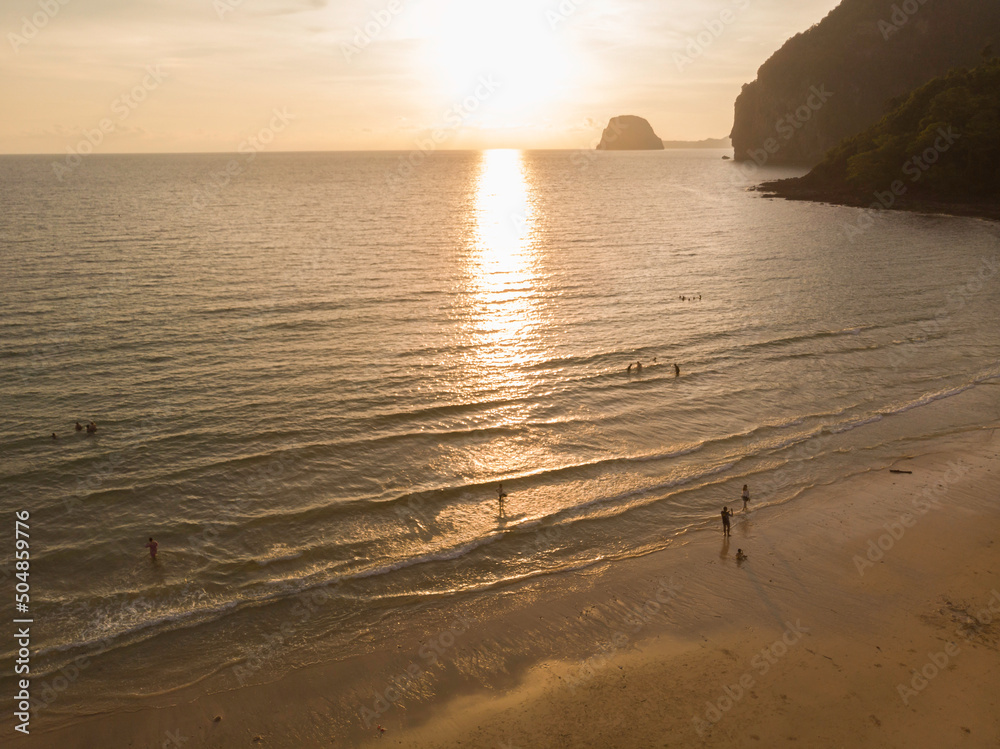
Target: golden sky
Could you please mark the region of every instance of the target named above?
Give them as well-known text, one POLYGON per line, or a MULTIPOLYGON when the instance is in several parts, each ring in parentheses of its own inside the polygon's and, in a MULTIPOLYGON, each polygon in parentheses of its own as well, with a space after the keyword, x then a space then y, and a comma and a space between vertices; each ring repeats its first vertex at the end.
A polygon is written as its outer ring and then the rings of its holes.
POLYGON ((821 20, 839 0, 4 0, 0 5, 0 90, 5 108, 0 123, 0 153, 64 153, 85 137, 97 153, 138 152, 237 151, 248 138, 259 137, 262 147, 273 151, 407 149, 431 137, 438 148, 577 148, 593 146, 610 116, 633 113, 649 120, 660 138, 692 140, 729 134, 734 102, 742 84, 754 79, 758 67, 788 38, 821 20))

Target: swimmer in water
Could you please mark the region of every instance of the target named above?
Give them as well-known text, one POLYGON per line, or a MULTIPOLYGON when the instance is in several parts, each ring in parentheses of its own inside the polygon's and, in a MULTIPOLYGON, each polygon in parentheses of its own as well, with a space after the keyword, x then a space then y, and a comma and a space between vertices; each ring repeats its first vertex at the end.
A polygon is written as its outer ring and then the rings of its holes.
POLYGON ((75 425, 75 429, 77 432, 81 431, 85 428, 81 425, 79 421, 77 421, 75 425))

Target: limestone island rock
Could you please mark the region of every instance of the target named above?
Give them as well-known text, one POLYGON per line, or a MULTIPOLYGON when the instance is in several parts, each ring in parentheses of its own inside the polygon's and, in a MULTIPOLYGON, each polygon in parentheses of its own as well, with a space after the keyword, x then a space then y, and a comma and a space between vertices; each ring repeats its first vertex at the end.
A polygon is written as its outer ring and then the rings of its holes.
POLYGON ((604 131, 596 150, 664 150, 663 141, 657 137, 648 121, 640 117, 631 115, 612 117, 604 131))

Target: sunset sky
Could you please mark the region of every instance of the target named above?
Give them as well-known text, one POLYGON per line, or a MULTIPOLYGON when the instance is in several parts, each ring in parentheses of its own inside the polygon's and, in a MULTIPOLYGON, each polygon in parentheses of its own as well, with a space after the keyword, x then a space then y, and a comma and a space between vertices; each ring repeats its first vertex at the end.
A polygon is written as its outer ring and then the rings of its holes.
POLYGON ((820 21, 839 0, 325 0, 5 0, 0 7, 0 88, 4 105, 0 136, 1 153, 64 153, 89 133, 97 152, 235 151, 246 138, 265 130, 268 150, 408 149, 438 128, 440 148, 575 148, 592 146, 610 116, 632 113, 647 118, 662 139, 697 139, 728 135, 735 98, 763 62, 789 37, 820 21))

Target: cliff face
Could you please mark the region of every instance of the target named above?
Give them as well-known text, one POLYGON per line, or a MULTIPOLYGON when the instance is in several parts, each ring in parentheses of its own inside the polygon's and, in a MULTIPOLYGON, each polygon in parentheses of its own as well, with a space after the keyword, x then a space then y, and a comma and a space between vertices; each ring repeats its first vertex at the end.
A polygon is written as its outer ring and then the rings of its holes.
POLYGON ((603 132, 601 140, 596 150, 664 150, 663 141, 657 137, 648 121, 640 117, 629 115, 625 115, 611 118, 608 125, 603 132))
MULTIPOLYGON (((846 140, 828 152, 824 160, 804 177, 763 184, 763 188, 781 197, 832 202, 882 209, 898 208, 952 212, 1000 218, 1000 56, 971 70, 957 68, 944 77, 936 78, 910 94, 877 124, 846 140)), ((862 231, 860 223, 848 231, 849 238, 862 231)), ((871 220, 863 214, 858 219, 871 220)))
POLYGON ((1000 0, 845 0, 824 19, 807 31, 792 38, 759 69, 757 80, 744 86, 735 104, 735 119, 731 135, 736 161, 753 160, 758 163, 816 165, 827 150, 878 121, 891 108, 891 101, 958 66, 976 66, 986 45, 1000 46, 1000 0))

